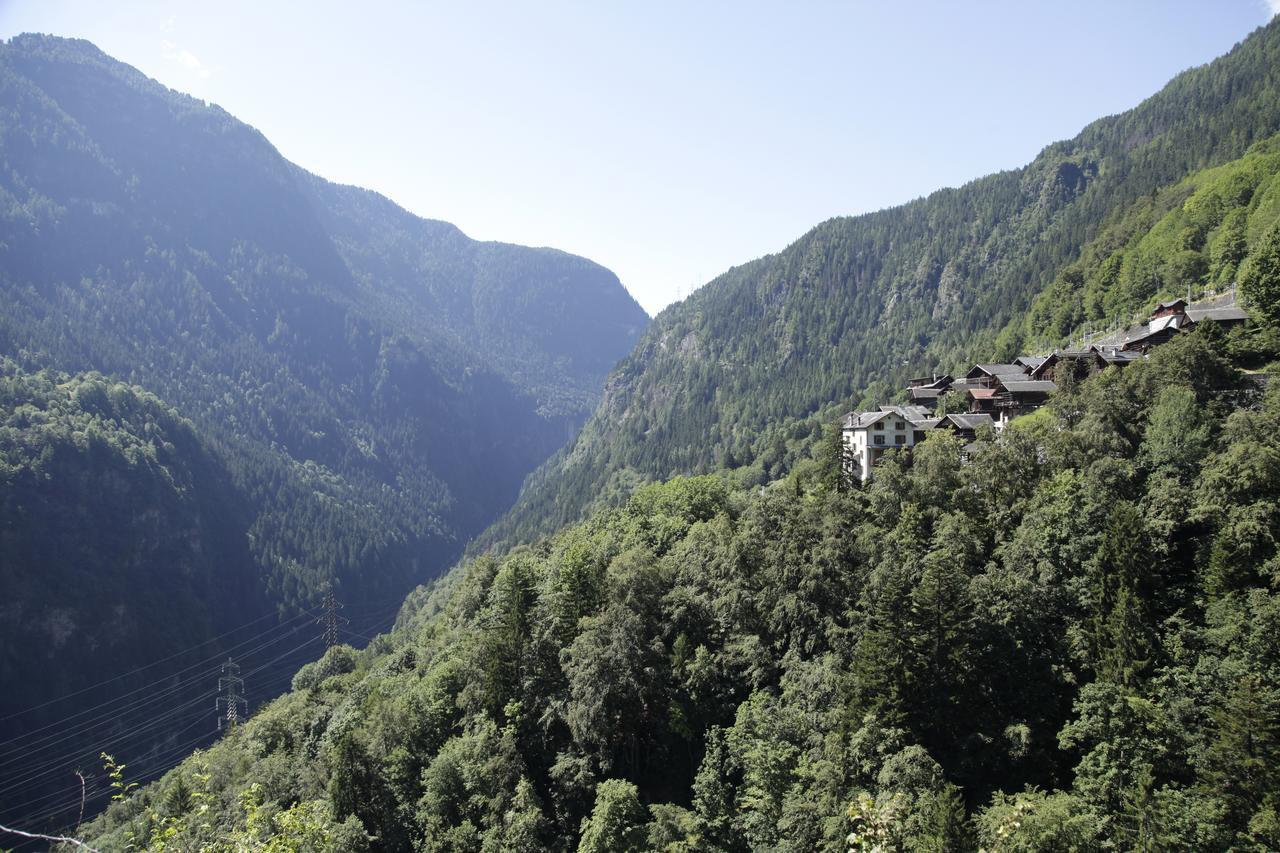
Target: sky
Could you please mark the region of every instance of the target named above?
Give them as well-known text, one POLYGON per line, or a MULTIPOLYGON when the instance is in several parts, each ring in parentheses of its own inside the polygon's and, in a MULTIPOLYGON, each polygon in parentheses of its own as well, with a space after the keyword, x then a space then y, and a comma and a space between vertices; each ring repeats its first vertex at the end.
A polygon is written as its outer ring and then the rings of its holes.
POLYGON ((172 88, 212 102, 262 131, 286 158, 327 179, 377 190, 419 216, 453 222, 473 238, 554 247, 590 258, 613 271, 651 314, 731 267, 783 248, 826 218, 872 211, 1030 161, 1045 144, 1073 136, 1091 120, 1133 107, 1180 71, 1218 57, 1280 10, 1280 0, 1153 0, 833 2, 684 0, 680 2, 426 2, 239 0, 157 2, 153 0, 0 0, 0 38, 31 31, 81 37, 172 88))

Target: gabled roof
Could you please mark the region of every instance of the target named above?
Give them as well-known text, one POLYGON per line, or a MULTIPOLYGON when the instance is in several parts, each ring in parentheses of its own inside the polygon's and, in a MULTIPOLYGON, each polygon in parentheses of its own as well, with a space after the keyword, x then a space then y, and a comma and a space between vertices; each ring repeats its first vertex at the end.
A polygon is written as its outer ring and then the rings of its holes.
POLYGON ((1175 298, 1174 300, 1159 302, 1154 310, 1159 311, 1168 308, 1174 308, 1180 306, 1180 305, 1184 307, 1188 304, 1186 300, 1182 298, 1175 298))
POLYGON ((861 429, 866 428, 885 417, 889 416, 889 412, 880 411, 878 412, 850 412, 845 417, 843 429, 861 429))
POLYGON ((1047 360, 1047 357, 1035 356, 1021 356, 1014 360, 1017 363, 1026 367, 1029 371, 1033 371, 1047 360))
POLYGON ((935 374, 929 377, 920 377, 909 380, 908 387, 914 388, 944 389, 954 378, 948 374, 935 374))
POLYGON ((1008 392, 1014 394, 1039 393, 1050 393, 1057 390, 1057 386, 1053 381, 1045 380, 1001 380, 1000 385, 1008 392))
POLYGON ((997 389, 993 388, 973 388, 968 390, 968 394, 975 399, 989 399, 995 396, 997 389))
POLYGON ((941 420, 949 422, 959 429, 966 430, 973 430, 985 425, 988 426, 994 426, 994 422, 989 414, 983 413, 978 414, 964 413, 950 414, 941 420))
POLYGON ((843 429, 864 429, 869 427, 884 418, 892 415, 902 419, 912 427, 919 428, 918 424, 923 420, 930 418, 931 412, 927 407, 911 405, 904 406, 890 405, 881 405, 878 411, 858 412, 851 412, 846 414, 843 424, 843 429))
POLYGON ((1025 374, 1028 369, 1024 366, 1019 364, 997 363, 990 364, 975 364, 973 368, 966 374, 966 378, 976 378, 978 375, 983 374, 994 377, 994 376, 1010 374, 1025 374))
POLYGON ((1136 360, 1140 360, 1143 356, 1139 353, 1130 351, 1125 351, 1114 348, 1107 348, 1109 349, 1099 351, 1102 358, 1109 364, 1124 365, 1136 360))
POLYGON ((1200 322, 1207 319, 1211 319, 1218 322, 1244 321, 1248 319, 1248 313, 1239 307, 1229 306, 1230 307, 1207 308, 1190 308, 1186 311, 1188 318, 1195 322, 1200 322))
POLYGON ((1154 334, 1168 328, 1180 328, 1183 323, 1183 317, 1176 315, 1171 315, 1153 319, 1147 324, 1147 334, 1154 334))

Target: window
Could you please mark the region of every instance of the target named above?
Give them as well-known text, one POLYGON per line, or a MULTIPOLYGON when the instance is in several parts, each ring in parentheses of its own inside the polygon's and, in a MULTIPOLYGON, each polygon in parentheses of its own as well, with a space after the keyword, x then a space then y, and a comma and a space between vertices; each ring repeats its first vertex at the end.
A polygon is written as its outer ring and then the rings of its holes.
POLYGON ((879 421, 874 424, 873 428, 877 430, 884 430, 885 426, 883 421, 879 421))
POLYGON ((874 436, 874 443, 877 445, 885 445, 885 436, 881 435, 874 436))

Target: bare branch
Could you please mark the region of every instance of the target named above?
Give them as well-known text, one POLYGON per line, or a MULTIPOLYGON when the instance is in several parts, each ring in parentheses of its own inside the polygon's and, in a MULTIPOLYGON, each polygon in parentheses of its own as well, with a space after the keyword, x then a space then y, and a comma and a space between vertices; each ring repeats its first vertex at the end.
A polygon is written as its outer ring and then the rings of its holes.
POLYGON ((81 798, 79 814, 74 831, 78 831, 83 819, 86 797, 86 785, 84 775, 77 769, 74 774, 79 778, 81 790, 81 798))
POLYGON ((62 836, 54 836, 27 832, 0 825, 0 832, 4 832, 30 839, 41 840, 63 843, 72 844, 89 851, 92 853, 100 853, 100 851, 76 839, 62 836))

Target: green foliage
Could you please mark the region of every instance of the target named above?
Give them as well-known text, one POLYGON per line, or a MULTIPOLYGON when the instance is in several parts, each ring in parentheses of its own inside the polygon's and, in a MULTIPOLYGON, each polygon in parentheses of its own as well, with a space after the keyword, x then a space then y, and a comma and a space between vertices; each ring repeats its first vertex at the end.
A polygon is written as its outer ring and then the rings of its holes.
POLYGON ((1275 225, 1255 252, 1251 253, 1240 275, 1240 289, 1257 314, 1272 324, 1280 323, 1280 225, 1275 225))
POLYGON ((1280 384, 1263 394, 1243 393, 1208 332, 1179 338, 1122 371, 1092 377, 975 450, 962 466, 957 442, 940 437, 885 464, 867 489, 845 490, 818 477, 735 492, 709 476, 648 485, 629 502, 530 546, 464 563, 434 595, 419 594, 381 651, 358 653, 354 669, 284 697, 194 764, 117 804, 91 831, 105 842, 137 831, 149 802, 166 818, 201 808, 179 785, 205 772, 213 826, 244 827, 240 793, 256 781, 264 815, 322 801, 335 823, 359 825, 387 850, 849 850, 1226 849, 1273 844, 1280 791, 1280 737, 1268 721, 1280 719, 1280 600, 1272 588, 1279 538, 1260 526, 1247 546, 1251 562, 1225 576, 1217 542, 1280 493, 1280 465, 1241 466, 1280 449, 1280 384))
MULTIPOLYGON (((448 223, 421 220, 374 193, 330 184, 288 163, 261 135, 216 107, 172 91, 81 41, 23 34, 0 44, 0 503, 0 578, 8 608, 0 630, 1 742, 73 712, 44 702, 184 649, 266 614, 293 616, 335 587, 349 607, 380 608, 452 563, 463 545, 510 505, 527 473, 563 443, 598 398, 605 375, 646 326, 647 317, 609 270, 562 252, 472 241, 448 223)), ((40 756, 7 756, 25 764, 14 778, 48 770, 40 756)), ((166 747, 165 735, 190 723, 185 717, 144 746, 166 747)), ((61 746, 96 755, 86 737, 61 746)), ((29 800, 49 802, 54 791, 29 790, 29 800)))
POLYGON ((908 374, 1055 334, 1246 264, 1277 207, 1274 142, 1248 147, 1280 130, 1270 59, 1280 26, 1273 23, 1220 62, 1186 73, 1135 111, 1096 123, 1027 166, 881 214, 828 222, 782 253, 736 269, 661 316, 612 379, 606 401, 569 451, 530 481, 521 510, 493 536, 525 536, 592 513, 545 539, 463 562, 441 586, 413 595, 393 635, 338 677, 313 677, 156 787, 136 791, 89 828, 93 839, 117 846, 151 828, 157 794, 200 772, 207 801, 180 796, 224 835, 264 842, 294 808, 303 838, 337 824, 372 835, 385 850, 622 849, 821 850, 1262 849, 1275 846, 1280 800, 1277 688, 1280 677, 1280 382, 1261 390, 1240 377, 1233 344, 1210 323, 1159 348, 1146 360, 1063 386, 1048 407, 978 441, 962 465, 958 441, 941 436, 885 461, 867 488, 849 488, 821 470, 835 455, 820 425, 859 395, 881 396, 908 374), (708 472, 732 458, 734 471, 645 484, 678 471, 708 472))
POLYGON ((647 816, 637 797, 637 790, 634 785, 619 779, 610 779, 602 782, 596 789, 596 799, 591 816, 584 824, 577 853, 638 853, 645 849, 647 816))

